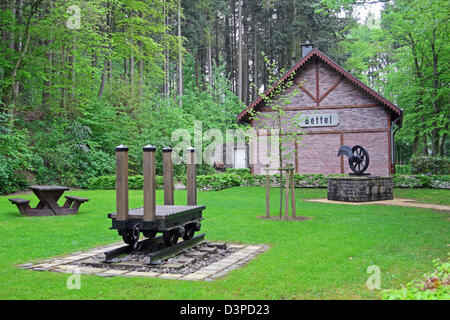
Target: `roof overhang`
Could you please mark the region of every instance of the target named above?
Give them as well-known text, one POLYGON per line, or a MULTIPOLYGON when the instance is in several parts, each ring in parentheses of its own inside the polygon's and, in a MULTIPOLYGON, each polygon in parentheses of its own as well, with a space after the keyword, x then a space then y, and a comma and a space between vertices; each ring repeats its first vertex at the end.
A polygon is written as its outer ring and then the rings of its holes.
POLYGON ((398 125, 401 126, 403 117, 403 111, 397 106, 369 87, 344 69, 320 51, 315 48, 304 57, 295 65, 284 74, 273 86, 268 89, 260 96, 256 99, 245 109, 237 116, 238 121, 243 122, 249 122, 249 111, 255 109, 264 99, 262 98, 268 96, 281 84, 286 81, 303 66, 315 57, 322 61, 356 86, 380 103, 388 108, 393 116, 392 121, 397 120, 398 125))

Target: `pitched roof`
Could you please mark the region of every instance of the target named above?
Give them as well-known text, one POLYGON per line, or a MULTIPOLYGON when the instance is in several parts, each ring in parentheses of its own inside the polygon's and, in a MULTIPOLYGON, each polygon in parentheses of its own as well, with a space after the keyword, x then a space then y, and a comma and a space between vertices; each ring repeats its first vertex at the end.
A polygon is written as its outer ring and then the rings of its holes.
MULTIPOLYGON (((394 116, 393 121, 400 117, 400 122, 404 116, 402 110, 397 106, 366 85, 344 69, 320 51, 318 49, 314 49, 304 57, 278 80, 275 84, 264 92, 263 96, 267 96, 280 84, 287 80, 291 75, 295 73, 303 66, 314 57, 316 57, 325 63, 334 70, 350 81, 356 86, 361 89, 393 112, 394 116)), ((260 96, 237 116, 238 121, 248 121, 248 112, 260 104, 263 100, 262 96, 260 96)))

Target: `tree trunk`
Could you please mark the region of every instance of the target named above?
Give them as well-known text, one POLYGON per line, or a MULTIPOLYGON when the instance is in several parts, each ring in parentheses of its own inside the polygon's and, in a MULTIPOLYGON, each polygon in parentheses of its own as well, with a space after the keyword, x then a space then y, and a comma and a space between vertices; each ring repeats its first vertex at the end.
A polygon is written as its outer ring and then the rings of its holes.
MULTIPOLYGON (((225 69, 229 80, 231 81, 232 77, 231 72, 232 74, 232 51, 231 40, 230 33, 231 35, 230 24, 230 18, 228 14, 226 12, 225 17, 224 41, 225 53, 226 69, 225 69)), ((230 9, 229 5, 228 4, 227 7, 229 11, 230 9)))
POLYGON ((104 67, 102 72, 100 88, 99 89, 98 98, 100 98, 103 96, 104 90, 105 85, 107 76, 108 63, 108 59, 105 57, 104 67))
POLYGON ((209 34, 208 36, 208 40, 207 55, 207 59, 208 77, 208 81, 212 86, 213 82, 213 78, 212 61, 212 53, 211 38, 209 34))
POLYGON ((449 126, 448 122, 445 128, 443 136, 442 135, 439 151, 439 156, 441 157, 445 157, 446 155, 446 150, 445 150, 448 134, 449 126))
MULTIPOLYGON (((435 48, 435 42, 434 44, 435 34, 436 30, 434 28, 433 33, 433 38, 431 44, 432 55, 433 61, 433 97, 432 102, 434 117, 435 119, 439 116, 440 112, 440 108, 437 100, 438 96, 439 75, 438 74, 438 55, 435 48)), ((437 121, 434 119, 432 133, 431 132, 432 139, 432 155, 436 157, 439 153, 440 147, 440 136, 437 121)))
POLYGON ((124 58, 124 73, 123 77, 126 83, 128 83, 128 59, 126 58, 124 58))
POLYGON ((134 62, 134 55, 132 54, 129 59, 129 74, 131 89, 132 96, 133 96, 135 91, 134 90, 134 67, 135 69, 134 62))
POLYGON ((70 61, 69 61, 71 69, 71 91, 70 96, 71 94, 71 99, 75 99, 76 83, 76 69, 75 65, 76 61, 76 43, 77 41, 75 36, 74 39, 74 44, 72 45, 70 57, 70 61))
POLYGON ((178 47, 179 45, 178 52, 178 90, 180 107, 182 107, 183 86, 183 69, 182 52, 182 48, 181 27, 181 0, 179 1, 178 14, 178 47))
MULTIPOLYGON (((53 54, 51 49, 48 49, 47 53, 46 54, 47 64, 44 68, 44 76, 42 92, 42 109, 46 112, 45 110, 48 110, 49 106, 49 103, 51 96, 50 90, 52 82, 51 81, 52 77, 53 61, 53 54)), ((51 40, 45 40, 44 43, 47 48, 51 44, 51 40)))
POLYGON ((14 27, 16 16, 16 1, 14 0, 10 0, 10 6, 9 8, 11 12, 14 19, 11 23, 11 30, 9 34, 9 48, 10 50, 14 50, 15 46, 15 36, 14 27))
POLYGON ((238 96, 241 102, 242 100, 243 102, 243 26, 242 21, 243 23, 242 12, 242 1, 238 0, 238 18, 239 28, 238 35, 239 39, 238 48, 238 96))
POLYGON ((242 26, 243 28, 241 46, 242 44, 242 102, 246 105, 248 104, 249 90, 249 74, 248 43, 248 23, 247 19, 248 15, 248 5, 243 6, 242 26))
POLYGON ((257 98, 258 94, 258 82, 259 84, 258 77, 259 77, 258 72, 258 63, 257 42, 257 24, 258 22, 256 16, 253 16, 253 50, 252 54, 253 68, 253 83, 254 85, 252 93, 251 100, 255 100, 257 98))
MULTIPOLYGON (((140 59, 139 60, 138 66, 139 72, 139 82, 140 98, 142 99, 144 91, 143 92, 144 86, 144 59, 142 58, 140 59)), ((141 52, 142 55, 145 55, 142 41, 139 41, 139 45, 141 52)))
POLYGON ((199 63, 200 65, 199 58, 199 48, 196 49, 195 60, 195 72, 196 86, 198 89, 199 85, 199 78, 200 68, 199 63))

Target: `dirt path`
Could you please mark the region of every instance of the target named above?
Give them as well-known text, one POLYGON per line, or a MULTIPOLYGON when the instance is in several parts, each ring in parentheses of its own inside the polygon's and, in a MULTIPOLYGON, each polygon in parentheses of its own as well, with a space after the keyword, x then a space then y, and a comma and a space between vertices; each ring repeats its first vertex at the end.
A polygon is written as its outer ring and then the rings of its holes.
POLYGON ((411 207, 431 209, 446 212, 450 212, 450 206, 444 205, 429 204, 419 203, 415 200, 411 199, 398 199, 381 201, 365 202, 352 202, 334 201, 326 199, 307 199, 304 201, 321 203, 336 204, 361 205, 385 205, 396 206, 411 207))

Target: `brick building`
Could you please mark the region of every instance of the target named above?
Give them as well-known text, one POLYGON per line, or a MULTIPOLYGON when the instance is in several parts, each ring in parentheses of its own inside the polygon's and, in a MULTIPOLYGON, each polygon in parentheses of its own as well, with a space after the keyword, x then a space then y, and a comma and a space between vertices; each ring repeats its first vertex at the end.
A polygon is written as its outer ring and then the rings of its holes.
MULTIPOLYGON (((394 163, 393 144, 395 129, 400 128, 402 123, 402 110, 360 81, 334 62, 320 51, 309 45, 303 47, 303 58, 282 77, 278 82, 286 81, 291 77, 294 81, 294 85, 285 90, 294 93, 289 104, 284 107, 288 117, 293 117, 300 112, 303 119, 301 127, 304 133, 302 142, 293 145, 295 157, 285 162, 293 164, 299 173, 307 173, 338 174, 351 172, 346 159, 342 156, 338 158, 337 153, 340 146, 347 145, 351 147, 355 145, 361 145, 369 152, 370 158, 369 173, 376 175, 388 175, 393 173, 395 168, 394 163)), ((239 121, 248 123, 258 131, 259 124, 249 116, 249 110, 254 110, 262 113, 271 112, 271 108, 265 104, 264 98, 259 97, 237 116, 239 121)), ((262 174, 264 165, 257 162, 258 153, 266 151, 263 144, 254 143, 249 154, 251 171, 256 174, 262 174)), ((268 95, 274 90, 272 86, 263 95, 268 95)), ((271 167, 278 167, 278 163, 271 163, 271 167)))

